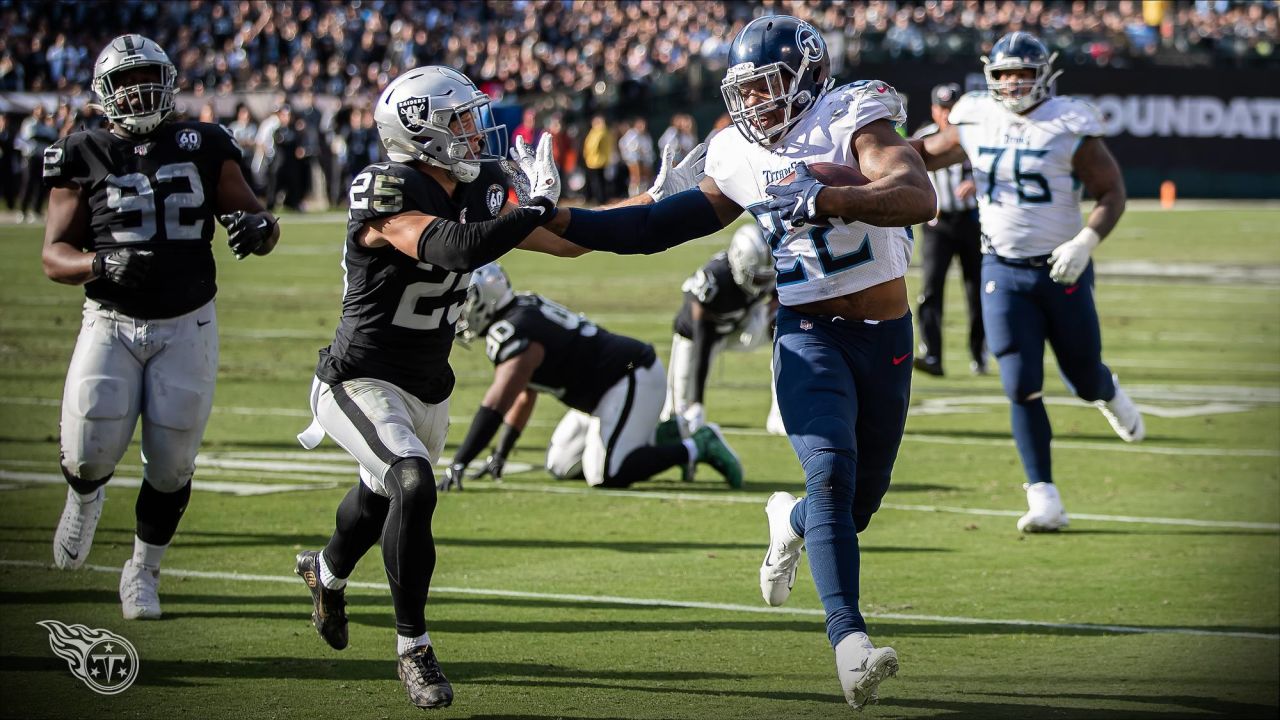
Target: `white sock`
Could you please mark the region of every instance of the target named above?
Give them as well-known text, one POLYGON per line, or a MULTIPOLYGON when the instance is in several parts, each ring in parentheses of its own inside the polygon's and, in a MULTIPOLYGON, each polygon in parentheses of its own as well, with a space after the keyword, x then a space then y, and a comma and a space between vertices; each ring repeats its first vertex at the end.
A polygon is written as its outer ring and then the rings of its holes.
POLYGON ((145 542, 135 536, 134 549, 132 560, 135 564, 141 565, 151 569, 159 569, 160 563, 169 545, 153 545, 145 542))
POLYGON ((688 453, 688 462, 691 464, 695 463, 699 459, 699 455, 696 443, 691 439, 684 439, 682 442, 688 453))
POLYGON ((347 579, 337 577, 332 571, 327 564, 322 550, 318 555, 320 574, 320 580, 323 586, 331 590, 339 590, 344 588, 347 583, 347 579))
POLYGON ((428 646, 432 644, 428 633, 424 632, 422 635, 415 637, 407 637, 397 634, 397 654, 402 655, 418 647, 424 646, 428 646))
POLYGON ((85 504, 96 501, 98 499, 100 494, 104 492, 104 486, 97 488, 91 493, 87 494, 76 493, 81 504, 85 504))

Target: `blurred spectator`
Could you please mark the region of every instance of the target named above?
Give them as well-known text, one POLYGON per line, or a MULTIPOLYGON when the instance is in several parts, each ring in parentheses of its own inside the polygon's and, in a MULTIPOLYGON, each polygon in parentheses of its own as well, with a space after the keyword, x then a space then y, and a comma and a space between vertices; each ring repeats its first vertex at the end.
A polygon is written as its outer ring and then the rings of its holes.
POLYGON ((23 170, 20 207, 23 222, 35 222, 37 218, 43 214, 46 192, 42 182, 43 157, 44 151, 58 139, 60 133, 54 123, 54 117, 50 115, 43 105, 36 104, 30 117, 25 119, 20 127, 16 144, 22 159, 23 170))
POLYGON ((643 118, 636 118, 633 124, 622 136, 619 142, 619 152, 628 169, 629 182, 628 195, 636 195, 647 190, 652 182, 655 162, 655 155, 653 141, 647 130, 647 121, 643 118))
POLYGON ((3 199, 8 210, 12 211, 15 207, 18 188, 18 183, 14 181, 19 177, 19 166, 15 144, 16 138, 7 115, 0 113, 0 195, 3 199))
POLYGON ((670 125, 659 138, 658 142, 659 154, 670 144, 674 143, 676 147, 675 162, 679 162, 686 155, 698 144, 699 140, 697 136, 696 125, 692 116, 681 113, 673 116, 670 125))
POLYGON ((227 126, 246 158, 252 158, 256 152, 258 127, 248 106, 240 102, 236 107, 234 119, 227 126))
POLYGON ((525 143, 531 146, 535 146, 543 130, 537 127, 536 118, 536 111, 532 108, 525 108, 522 114, 522 120, 519 126, 512 132, 511 139, 512 144, 514 144, 515 138, 519 138, 523 139, 525 143))
POLYGON ((604 204, 608 198, 605 171, 613 157, 616 142, 612 132, 604 116, 599 114, 592 117, 591 128, 583 141, 583 162, 586 174, 587 199, 596 204, 604 204))

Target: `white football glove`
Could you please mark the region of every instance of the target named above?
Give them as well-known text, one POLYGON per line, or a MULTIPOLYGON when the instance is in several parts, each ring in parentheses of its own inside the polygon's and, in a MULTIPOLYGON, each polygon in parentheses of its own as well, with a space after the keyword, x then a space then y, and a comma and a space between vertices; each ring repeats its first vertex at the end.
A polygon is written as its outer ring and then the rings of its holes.
POLYGON ((693 403, 681 411, 681 416, 685 422, 689 433, 691 434, 701 428, 705 423, 705 415, 702 403, 693 403))
POLYGON ((699 143, 679 164, 673 165, 676 150, 676 143, 669 143, 663 148, 661 164, 653 185, 647 192, 656 203, 664 198, 698 186, 705 176, 706 143, 699 143))
POLYGON ((508 170, 513 179, 518 198, 522 206, 534 198, 547 198, 553 205, 557 203, 561 192, 561 183, 558 170, 554 163, 550 133, 544 133, 538 143, 536 151, 531 149, 522 137, 517 137, 510 156, 518 165, 520 173, 512 173, 508 170))
POLYGON ((1089 264, 1092 250, 1101 242, 1101 237, 1091 228, 1085 227, 1072 239, 1063 243, 1053 250, 1049 258, 1051 280, 1060 284, 1070 286, 1076 283, 1089 264))

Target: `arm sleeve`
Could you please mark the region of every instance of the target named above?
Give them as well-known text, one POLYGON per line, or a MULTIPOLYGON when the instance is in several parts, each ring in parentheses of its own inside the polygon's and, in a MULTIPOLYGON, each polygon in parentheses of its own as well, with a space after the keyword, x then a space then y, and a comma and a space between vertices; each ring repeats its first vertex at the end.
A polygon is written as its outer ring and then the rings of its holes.
POLYGON ((709 235, 720 230, 723 226, 714 208, 700 189, 692 188, 652 204, 593 211, 572 209, 570 222, 564 234, 564 238, 584 248, 620 254, 651 254, 661 252, 693 239, 709 235))
POLYGON ((534 230, 546 223, 554 214, 555 206, 544 198, 534 198, 531 205, 523 207, 492 220, 476 223, 460 223, 438 217, 428 224, 419 239, 417 256, 420 261, 457 272, 467 272, 496 260, 519 244, 534 230))
POLYGON ((492 408, 481 406, 474 417, 467 434, 454 456, 453 464, 468 464, 475 458, 494 436, 502 423, 502 414, 492 408))
POLYGON ((704 312, 702 318, 693 322, 692 333, 692 340, 694 348, 694 361, 693 386, 691 390, 691 401, 695 403, 703 403, 706 380, 709 370, 710 355, 716 340, 714 333, 714 321, 704 312))

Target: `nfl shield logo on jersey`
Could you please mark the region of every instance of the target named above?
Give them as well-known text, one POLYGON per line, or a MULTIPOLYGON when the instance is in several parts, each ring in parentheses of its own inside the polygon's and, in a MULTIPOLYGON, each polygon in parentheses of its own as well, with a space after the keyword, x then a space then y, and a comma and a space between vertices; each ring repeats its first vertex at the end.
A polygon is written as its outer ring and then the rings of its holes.
POLYGON ((177 136, 177 144, 181 149, 189 152, 197 150, 201 144, 201 136, 196 130, 186 129, 179 132, 177 136))
POLYGON ((424 97, 415 97, 403 101, 397 104, 397 112, 402 125, 411 132, 419 132, 425 128, 426 121, 421 117, 428 104, 428 99, 424 97))
POLYGON ((493 184, 487 189, 485 198, 487 207, 492 216, 496 217, 502 207, 504 202, 505 194, 503 187, 498 184, 493 184))

